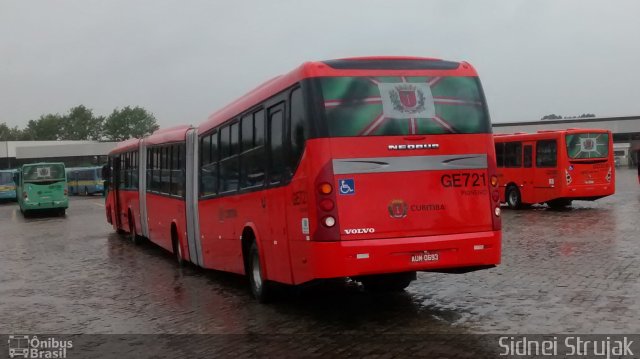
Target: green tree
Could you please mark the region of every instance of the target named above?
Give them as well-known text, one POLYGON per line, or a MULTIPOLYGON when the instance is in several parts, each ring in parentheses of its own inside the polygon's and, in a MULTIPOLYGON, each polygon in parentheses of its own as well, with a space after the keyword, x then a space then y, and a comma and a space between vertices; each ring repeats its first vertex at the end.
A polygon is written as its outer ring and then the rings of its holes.
POLYGON ((104 136, 111 141, 120 141, 132 138, 140 138, 150 134, 159 128, 153 114, 140 107, 133 107, 127 106, 122 109, 115 109, 107 118, 104 124, 104 136))
POLYGON ((23 131, 19 130, 17 126, 12 128, 10 128, 7 124, 3 122, 4 123, 0 123, 0 141, 11 141, 22 140, 23 138, 23 131))
POLYGON ((104 117, 100 116, 97 117, 93 115, 93 111, 82 105, 80 105, 70 109, 68 114, 62 118, 60 135, 58 139, 65 140, 98 140, 102 139, 102 129, 104 122, 104 117))
POLYGON ((24 131, 24 137, 31 140, 58 140, 61 136, 61 128, 63 121, 62 115, 54 114, 48 114, 46 115, 41 115, 39 119, 29 121, 24 131))
POLYGON ((547 120, 562 119, 563 117, 559 115, 551 114, 550 115, 546 115, 541 118, 541 120, 547 120))

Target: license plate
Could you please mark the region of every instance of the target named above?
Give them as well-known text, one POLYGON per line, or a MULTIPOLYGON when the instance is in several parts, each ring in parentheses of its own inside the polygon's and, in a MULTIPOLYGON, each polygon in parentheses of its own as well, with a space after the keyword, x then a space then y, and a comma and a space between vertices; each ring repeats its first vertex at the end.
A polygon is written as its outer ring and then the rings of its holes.
POLYGON ((412 254, 411 257, 411 261, 412 263, 433 262, 437 262, 439 259, 439 253, 435 252, 431 252, 425 251, 426 252, 421 252, 412 254))

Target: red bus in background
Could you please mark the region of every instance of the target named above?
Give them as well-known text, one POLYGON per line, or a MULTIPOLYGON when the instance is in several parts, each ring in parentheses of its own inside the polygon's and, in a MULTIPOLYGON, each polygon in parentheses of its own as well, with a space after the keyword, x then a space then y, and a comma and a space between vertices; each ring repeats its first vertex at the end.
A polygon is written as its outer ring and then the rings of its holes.
POLYGON ((369 57, 310 62, 271 80, 218 111, 197 128, 184 127, 156 132, 148 138, 124 143, 110 154, 112 183, 107 200, 108 217, 116 230, 128 232, 134 239, 141 235, 197 266, 249 275, 253 295, 262 302, 269 298, 273 282, 296 285, 319 279, 350 277, 372 291, 403 290, 416 278, 416 271, 466 272, 493 267, 501 261, 501 226, 497 174, 489 114, 477 73, 469 63, 407 57, 369 57), (135 182, 132 174, 122 176, 122 171, 138 172, 135 182))
POLYGON ((556 208, 568 206, 574 200, 585 200, 592 201, 615 193, 615 169, 613 153, 613 137, 610 131, 598 129, 570 129, 566 130, 542 131, 530 134, 522 133, 494 136, 500 187, 500 199, 512 208, 520 208, 531 204, 544 203, 551 207, 556 208))

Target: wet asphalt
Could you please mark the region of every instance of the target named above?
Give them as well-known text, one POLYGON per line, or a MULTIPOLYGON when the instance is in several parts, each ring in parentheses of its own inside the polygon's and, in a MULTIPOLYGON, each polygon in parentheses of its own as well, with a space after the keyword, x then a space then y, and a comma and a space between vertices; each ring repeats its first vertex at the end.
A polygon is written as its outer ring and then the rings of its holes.
POLYGON ((592 202, 576 202, 568 210, 554 211, 543 206, 519 211, 503 209, 503 263, 497 268, 465 274, 419 273, 418 278, 404 293, 381 295, 366 294, 355 284, 333 283, 299 289, 285 289, 276 303, 260 305, 249 294, 247 280, 241 276, 200 269, 192 266, 178 267, 172 256, 152 244, 134 245, 114 232, 106 222, 102 197, 73 197, 66 217, 23 218, 15 203, 0 203, 0 333, 147 333, 319 334, 372 335, 379 334, 470 333, 640 333, 640 189, 635 170, 619 169, 617 175, 617 194, 592 202))

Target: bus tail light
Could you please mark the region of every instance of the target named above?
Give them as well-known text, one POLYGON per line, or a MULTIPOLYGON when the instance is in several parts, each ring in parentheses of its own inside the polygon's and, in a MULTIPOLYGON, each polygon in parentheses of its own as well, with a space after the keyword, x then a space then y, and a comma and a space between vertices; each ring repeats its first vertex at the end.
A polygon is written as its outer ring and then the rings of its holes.
POLYGON ((334 202, 330 199, 328 198, 324 198, 326 199, 322 199, 319 203, 319 207, 323 210, 328 212, 329 211, 333 210, 335 206, 334 202))
POLYGON ((333 187, 334 176, 331 162, 329 161, 321 170, 318 174, 315 181, 313 194, 315 205, 313 209, 316 220, 311 222, 311 233, 310 240, 317 241, 340 241, 339 223, 339 219, 337 211, 337 203, 336 194, 333 187))
POLYGON ((495 202, 499 202, 499 194, 498 190, 494 190, 492 193, 492 200, 495 202))
POLYGON ((611 183, 612 173, 612 169, 610 166, 607 174, 606 177, 607 182, 611 183))
POLYGON ((572 178, 568 171, 568 170, 565 169, 565 173, 566 181, 567 185, 570 185, 572 181, 572 178))
POLYGON ((499 179, 497 175, 497 167, 494 161, 490 161, 487 171, 487 174, 489 178, 488 190, 490 193, 490 199, 489 197, 491 215, 492 223, 492 229, 495 231, 500 231, 502 227, 500 204, 500 196, 499 179))
POLYGON ((335 218, 331 216, 327 216, 323 218, 322 223, 325 227, 331 228, 331 227, 335 226, 336 222, 335 218))
POLYGON ((64 190, 64 196, 68 196, 68 190, 66 187, 64 190))
POLYGON ((23 197, 26 201, 28 199, 28 195, 26 191, 24 192, 23 193, 23 197))
POLYGON ((490 182, 492 187, 497 187, 498 185, 498 177, 496 175, 492 175, 490 178, 490 182))
POLYGON ((331 194, 333 189, 331 184, 327 182, 323 182, 318 186, 318 190, 320 194, 327 195, 331 194))

